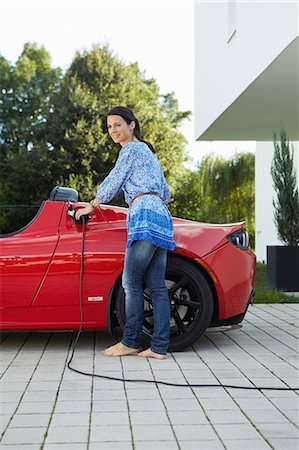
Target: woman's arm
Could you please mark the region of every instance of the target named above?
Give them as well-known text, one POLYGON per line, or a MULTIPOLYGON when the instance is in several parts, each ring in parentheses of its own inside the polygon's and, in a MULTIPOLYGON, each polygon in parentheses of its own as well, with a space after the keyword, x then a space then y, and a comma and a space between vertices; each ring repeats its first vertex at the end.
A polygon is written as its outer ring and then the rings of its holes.
POLYGON ((95 199, 95 200, 91 203, 98 207, 97 202, 104 203, 108 202, 119 193, 124 184, 126 180, 129 176, 131 172, 134 155, 134 147, 129 144, 127 144, 120 152, 117 160, 114 167, 106 177, 98 188, 95 199))

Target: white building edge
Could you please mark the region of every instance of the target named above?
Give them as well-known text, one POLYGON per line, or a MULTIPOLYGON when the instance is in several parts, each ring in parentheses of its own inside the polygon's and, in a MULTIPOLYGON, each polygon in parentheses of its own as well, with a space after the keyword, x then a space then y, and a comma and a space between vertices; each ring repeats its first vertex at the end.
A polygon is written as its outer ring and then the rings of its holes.
POLYGON ((274 151, 273 136, 274 131, 279 139, 281 127, 285 128, 287 136, 294 148, 294 162, 299 188, 299 117, 298 113, 299 97, 299 1, 206 1, 196 0, 195 5, 195 129, 196 139, 204 141, 231 140, 256 140, 256 166, 255 170, 256 184, 256 253, 258 261, 266 261, 266 245, 282 245, 278 238, 273 219, 273 211, 272 200, 275 195, 270 169, 274 151))

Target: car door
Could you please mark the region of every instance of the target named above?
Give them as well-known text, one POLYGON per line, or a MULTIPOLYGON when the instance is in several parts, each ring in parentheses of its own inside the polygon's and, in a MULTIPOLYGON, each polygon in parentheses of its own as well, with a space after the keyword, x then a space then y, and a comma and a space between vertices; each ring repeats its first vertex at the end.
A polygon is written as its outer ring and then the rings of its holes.
POLYGON ((51 202, 47 201, 42 203, 41 207, 34 219, 25 227, 18 231, 2 237, 0 241, 1 245, 1 257, 0 261, 1 277, 1 288, 0 292, 1 308, 25 308, 31 305, 47 272, 58 241, 58 229, 64 205, 62 202, 51 202))

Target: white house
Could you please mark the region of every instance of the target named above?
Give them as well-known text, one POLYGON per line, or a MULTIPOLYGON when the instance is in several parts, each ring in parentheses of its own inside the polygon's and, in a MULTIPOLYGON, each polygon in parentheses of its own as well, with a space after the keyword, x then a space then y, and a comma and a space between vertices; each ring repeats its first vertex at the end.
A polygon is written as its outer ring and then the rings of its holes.
POLYGON ((195 5, 195 127, 196 139, 204 141, 231 140, 256 140, 256 252, 258 261, 266 261, 266 245, 279 245, 273 218, 272 200, 275 194, 273 189, 270 168, 274 150, 273 141, 273 131, 279 137, 281 126, 285 128, 288 137, 294 147, 294 162, 299 188, 299 114, 299 1, 200 1, 196 0, 195 5))

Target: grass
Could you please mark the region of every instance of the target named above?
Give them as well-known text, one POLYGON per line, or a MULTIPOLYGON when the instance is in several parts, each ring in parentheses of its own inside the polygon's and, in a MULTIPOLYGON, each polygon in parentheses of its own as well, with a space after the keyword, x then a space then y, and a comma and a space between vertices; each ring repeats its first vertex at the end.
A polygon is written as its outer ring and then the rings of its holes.
POLYGON ((275 290, 268 287, 267 282, 267 265, 262 263, 257 263, 256 271, 255 292, 255 296, 253 299, 253 303, 295 303, 299 303, 299 297, 288 295, 281 291, 275 290))

